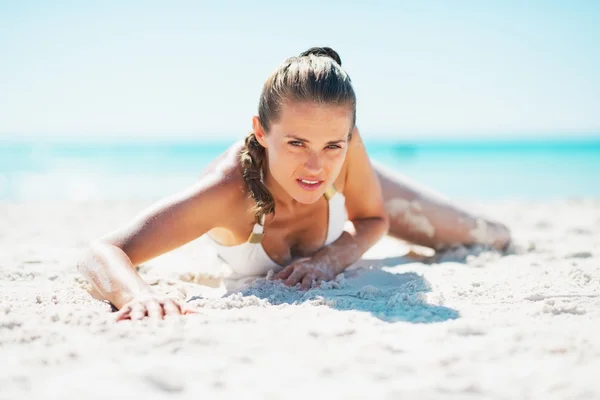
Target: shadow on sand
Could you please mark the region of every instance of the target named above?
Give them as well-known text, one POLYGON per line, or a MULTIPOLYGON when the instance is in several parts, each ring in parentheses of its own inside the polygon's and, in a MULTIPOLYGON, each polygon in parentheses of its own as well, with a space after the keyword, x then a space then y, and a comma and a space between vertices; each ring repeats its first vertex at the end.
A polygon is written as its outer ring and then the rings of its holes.
MULTIPOLYGON (((435 323, 458 318, 459 314, 456 310, 443 306, 443 298, 432 293, 430 284, 419 274, 412 272, 388 272, 381 267, 396 267, 410 262, 414 263, 416 259, 405 256, 373 260, 361 259, 333 281, 325 283, 320 287, 302 291, 297 287, 290 288, 277 281, 259 278, 229 291, 222 300, 226 301, 229 296, 255 296, 260 299, 267 300, 271 305, 307 303, 317 305, 324 305, 340 311, 352 310, 366 312, 383 321, 390 322, 403 321, 417 323, 435 323)), ((201 296, 192 297, 189 301, 200 300, 201 296)))

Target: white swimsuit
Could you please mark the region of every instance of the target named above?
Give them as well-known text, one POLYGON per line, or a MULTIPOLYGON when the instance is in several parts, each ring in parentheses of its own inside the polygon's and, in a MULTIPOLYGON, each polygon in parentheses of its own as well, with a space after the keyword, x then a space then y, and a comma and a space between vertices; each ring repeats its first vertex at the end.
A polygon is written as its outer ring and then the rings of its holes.
MULTIPOLYGON (((261 243, 263 235, 263 225, 256 223, 253 228, 253 231, 247 241, 241 244, 230 246, 220 244, 207 234, 205 235, 208 239, 207 241, 216 251, 217 257, 227 265, 231 271, 231 276, 228 277, 234 279, 253 276, 264 276, 271 270, 277 271, 284 268, 269 257, 261 243)), ((344 226, 347 220, 347 213, 345 207, 345 198, 343 194, 336 191, 332 185, 325 193, 325 196, 328 201, 328 227, 327 234, 324 246, 329 245, 340 237, 344 230, 344 226)))

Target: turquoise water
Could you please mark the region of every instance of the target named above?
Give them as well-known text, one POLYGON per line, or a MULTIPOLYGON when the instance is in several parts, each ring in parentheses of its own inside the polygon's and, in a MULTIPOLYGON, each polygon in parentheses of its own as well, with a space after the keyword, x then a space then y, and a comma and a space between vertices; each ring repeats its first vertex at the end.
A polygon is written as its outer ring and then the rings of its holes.
MULTIPOLYGON (((402 142, 390 140, 374 140, 366 142, 369 155, 393 169, 456 199, 479 200, 523 199, 544 200, 571 197, 600 197, 600 136, 583 140, 558 139, 531 141, 440 141, 402 142)), ((231 141, 212 142, 98 143, 15 141, 0 141, 0 201, 74 200, 151 200, 160 198, 191 184, 210 161, 230 145, 231 141)))

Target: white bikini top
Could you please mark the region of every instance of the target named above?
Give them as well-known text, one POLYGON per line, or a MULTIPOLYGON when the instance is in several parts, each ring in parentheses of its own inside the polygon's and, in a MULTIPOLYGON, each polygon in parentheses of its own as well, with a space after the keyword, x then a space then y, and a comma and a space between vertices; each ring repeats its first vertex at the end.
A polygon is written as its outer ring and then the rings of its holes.
MULTIPOLYGON (((246 242, 236 245, 231 246, 223 245, 217 242, 207 234, 208 239, 207 242, 211 244, 216 251, 219 258, 231 269, 231 276, 228 278, 237 278, 253 276, 264 276, 271 270, 277 271, 284 268, 269 257, 261 243, 263 236, 263 225, 255 223, 253 230, 246 242)), ((324 194, 328 202, 328 226, 327 234, 324 246, 329 245, 340 237, 344 231, 344 226, 347 220, 347 214, 345 206, 345 199, 344 194, 337 192, 332 185, 324 194)))

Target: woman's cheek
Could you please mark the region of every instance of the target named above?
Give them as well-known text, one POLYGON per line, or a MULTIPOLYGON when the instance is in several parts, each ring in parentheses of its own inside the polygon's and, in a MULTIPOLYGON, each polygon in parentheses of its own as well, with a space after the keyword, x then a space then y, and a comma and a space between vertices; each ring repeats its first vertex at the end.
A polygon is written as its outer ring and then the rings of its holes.
POLYGON ((341 165, 345 160, 346 155, 347 151, 345 150, 341 150, 337 151, 331 153, 329 157, 332 162, 333 163, 341 165))
POLYGON ((281 152, 274 158, 273 167, 274 172, 277 176, 282 178, 292 176, 297 169, 299 165, 302 165, 302 158, 297 154, 292 153, 288 152, 281 152))
POLYGON ((330 171, 331 171, 337 175, 340 171, 343 166, 344 163, 346 158, 346 151, 344 150, 345 151, 340 151, 332 157, 331 158, 330 171))

